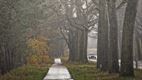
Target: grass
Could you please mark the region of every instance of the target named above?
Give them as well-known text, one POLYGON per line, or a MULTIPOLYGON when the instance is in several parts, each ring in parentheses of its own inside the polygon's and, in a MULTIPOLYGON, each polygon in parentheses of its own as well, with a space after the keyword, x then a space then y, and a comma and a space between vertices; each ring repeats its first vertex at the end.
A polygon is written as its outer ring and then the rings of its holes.
MULTIPOLYGON (((96 65, 94 63, 82 64, 73 64, 65 63, 65 67, 66 65, 69 70, 73 79, 76 80, 142 80, 142 70, 135 70, 135 78, 127 77, 128 78, 120 77, 119 78, 119 74, 109 74, 105 72, 99 71, 101 70, 96 69, 96 65)), ((11 71, 3 76, 0 76, 0 80, 43 80, 44 76, 47 74, 48 70, 51 65, 51 64, 47 65, 38 66, 30 65, 26 65, 22 67, 20 67, 11 71)))
POLYGON ((135 76, 136 74, 135 78, 127 77, 128 78, 124 77, 126 78, 122 77, 118 77, 120 76, 117 74, 109 74, 105 72, 101 72, 100 70, 96 69, 95 65, 93 64, 74 64, 76 65, 72 64, 66 64, 66 65, 68 68, 70 72, 72 77, 73 77, 74 80, 142 80, 142 70, 135 70, 135 76))
POLYGON ((43 80, 44 77, 48 71, 50 65, 43 66, 41 67, 31 65, 27 65, 22 67, 21 67, 13 70, 3 76, 0 76, 0 80, 43 80))

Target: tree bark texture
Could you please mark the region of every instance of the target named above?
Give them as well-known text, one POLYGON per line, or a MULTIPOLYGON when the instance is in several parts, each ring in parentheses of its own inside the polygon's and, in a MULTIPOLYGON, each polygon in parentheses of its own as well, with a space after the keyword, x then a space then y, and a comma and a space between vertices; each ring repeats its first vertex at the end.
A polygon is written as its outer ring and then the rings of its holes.
POLYGON ((138 0, 128 0, 126 9, 124 21, 123 28, 122 44, 121 60, 121 66, 120 75, 123 76, 134 76, 133 60, 133 35, 134 31, 135 21, 137 10, 137 4, 138 0))

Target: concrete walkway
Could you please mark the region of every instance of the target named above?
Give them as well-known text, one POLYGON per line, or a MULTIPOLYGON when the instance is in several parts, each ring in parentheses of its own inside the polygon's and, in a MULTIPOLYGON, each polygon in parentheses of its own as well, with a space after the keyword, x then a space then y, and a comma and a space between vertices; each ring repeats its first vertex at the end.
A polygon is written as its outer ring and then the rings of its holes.
POLYGON ((47 74, 43 80, 74 80, 70 78, 72 77, 71 76, 69 72, 66 67, 62 65, 61 60, 60 58, 56 58, 54 61, 54 63, 51 67, 50 69, 49 67, 49 70, 47 74))

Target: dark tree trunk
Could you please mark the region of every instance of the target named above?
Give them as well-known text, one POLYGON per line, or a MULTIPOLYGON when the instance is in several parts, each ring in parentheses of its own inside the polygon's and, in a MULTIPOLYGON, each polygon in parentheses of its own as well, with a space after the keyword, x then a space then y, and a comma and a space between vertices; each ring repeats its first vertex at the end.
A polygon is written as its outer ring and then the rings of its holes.
POLYGON ((110 26, 109 35, 109 62, 108 60, 109 66, 109 72, 112 73, 118 73, 119 72, 119 68, 118 55, 118 28, 117 21, 116 10, 115 6, 116 2, 115 0, 108 0, 108 10, 109 22, 110 26))
POLYGON ((73 35, 75 34, 73 32, 70 28, 69 32, 68 37, 69 35, 69 46, 68 44, 69 50, 69 62, 74 62, 75 58, 75 50, 74 52, 75 45, 74 47, 75 40, 73 35))
POLYGON ((85 28, 84 30, 81 30, 80 39, 79 43, 80 45, 80 49, 79 54, 80 54, 79 58, 80 56, 80 62, 83 63, 87 63, 88 62, 87 57, 87 48, 88 36, 88 32, 85 28))
POLYGON ((83 58, 83 62, 86 63, 88 62, 87 55, 88 42, 88 30, 85 29, 84 32, 84 51, 83 58))
POLYGON ((140 38, 136 38, 136 42, 137 50, 137 55, 139 56, 135 56, 139 59, 137 60, 141 60, 142 55, 141 50, 142 49, 141 46, 141 42, 140 38))
POLYGON ((104 71, 108 70, 108 22, 107 16, 107 12, 106 8, 107 10, 106 6, 107 8, 106 4, 106 0, 99 0, 99 17, 98 32, 98 37, 97 52, 97 68, 99 68, 104 71))
POLYGON ((87 61, 87 46, 88 34, 87 30, 77 30, 77 29, 72 32, 74 33, 68 33, 70 34, 69 37, 70 46, 69 47, 69 53, 70 51, 69 56, 69 62, 86 63, 87 61))
POLYGON ((123 29, 122 45, 121 60, 121 68, 120 75, 123 76, 134 76, 133 60, 133 36, 135 23, 135 19, 137 11, 137 4, 138 0, 128 0, 126 9, 124 22, 123 29))
POLYGON ((140 37, 139 43, 140 53, 138 54, 139 56, 139 60, 142 60, 142 39, 140 37))

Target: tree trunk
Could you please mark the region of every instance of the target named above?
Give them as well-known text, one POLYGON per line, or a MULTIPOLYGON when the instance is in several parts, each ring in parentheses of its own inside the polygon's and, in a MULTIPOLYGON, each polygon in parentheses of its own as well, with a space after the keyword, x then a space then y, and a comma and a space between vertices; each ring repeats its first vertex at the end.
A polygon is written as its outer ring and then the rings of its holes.
POLYGON ((80 62, 83 63, 87 63, 88 62, 87 57, 87 47, 88 37, 88 33, 86 29, 82 30, 81 29, 80 42, 79 40, 80 48, 80 52, 79 50, 80 57, 79 55, 80 59, 80 62))
POLYGON ((70 36, 69 39, 70 43, 69 50, 70 51, 69 56, 69 61, 71 62, 86 63, 87 61, 87 47, 88 33, 86 30, 76 30, 78 29, 74 30, 72 34, 68 35, 70 36))
POLYGON ((140 57, 139 55, 139 60, 142 60, 142 39, 141 37, 139 42, 140 46, 140 55, 139 53, 140 57))
POLYGON ((142 47, 141 49, 141 44, 140 40, 141 42, 140 38, 137 37, 136 40, 137 52, 138 56, 137 56, 139 61, 140 60, 141 60, 142 55, 141 51, 142 47))
POLYGON ((119 68, 118 55, 118 28, 117 21, 116 10, 115 6, 116 2, 115 0, 108 0, 108 10, 109 22, 110 26, 109 37, 109 62, 108 60, 109 66, 109 72, 112 73, 118 73, 119 72, 119 68))
POLYGON ((106 0, 99 0, 99 17, 98 32, 98 37, 97 52, 97 68, 99 68, 104 71, 108 70, 108 24, 107 13, 106 6, 107 8, 106 4, 106 0))
POLYGON ((75 34, 73 32, 70 28, 69 32, 68 37, 69 35, 69 46, 68 44, 69 50, 69 62, 74 62, 75 58, 75 53, 74 49, 75 47, 74 46, 75 40, 73 35, 75 34))
POLYGON ((135 23, 135 19, 137 11, 137 4, 138 0, 128 0, 128 1, 125 14, 123 29, 122 45, 121 60, 121 70, 120 75, 123 76, 134 76, 133 60, 133 36, 135 23))

